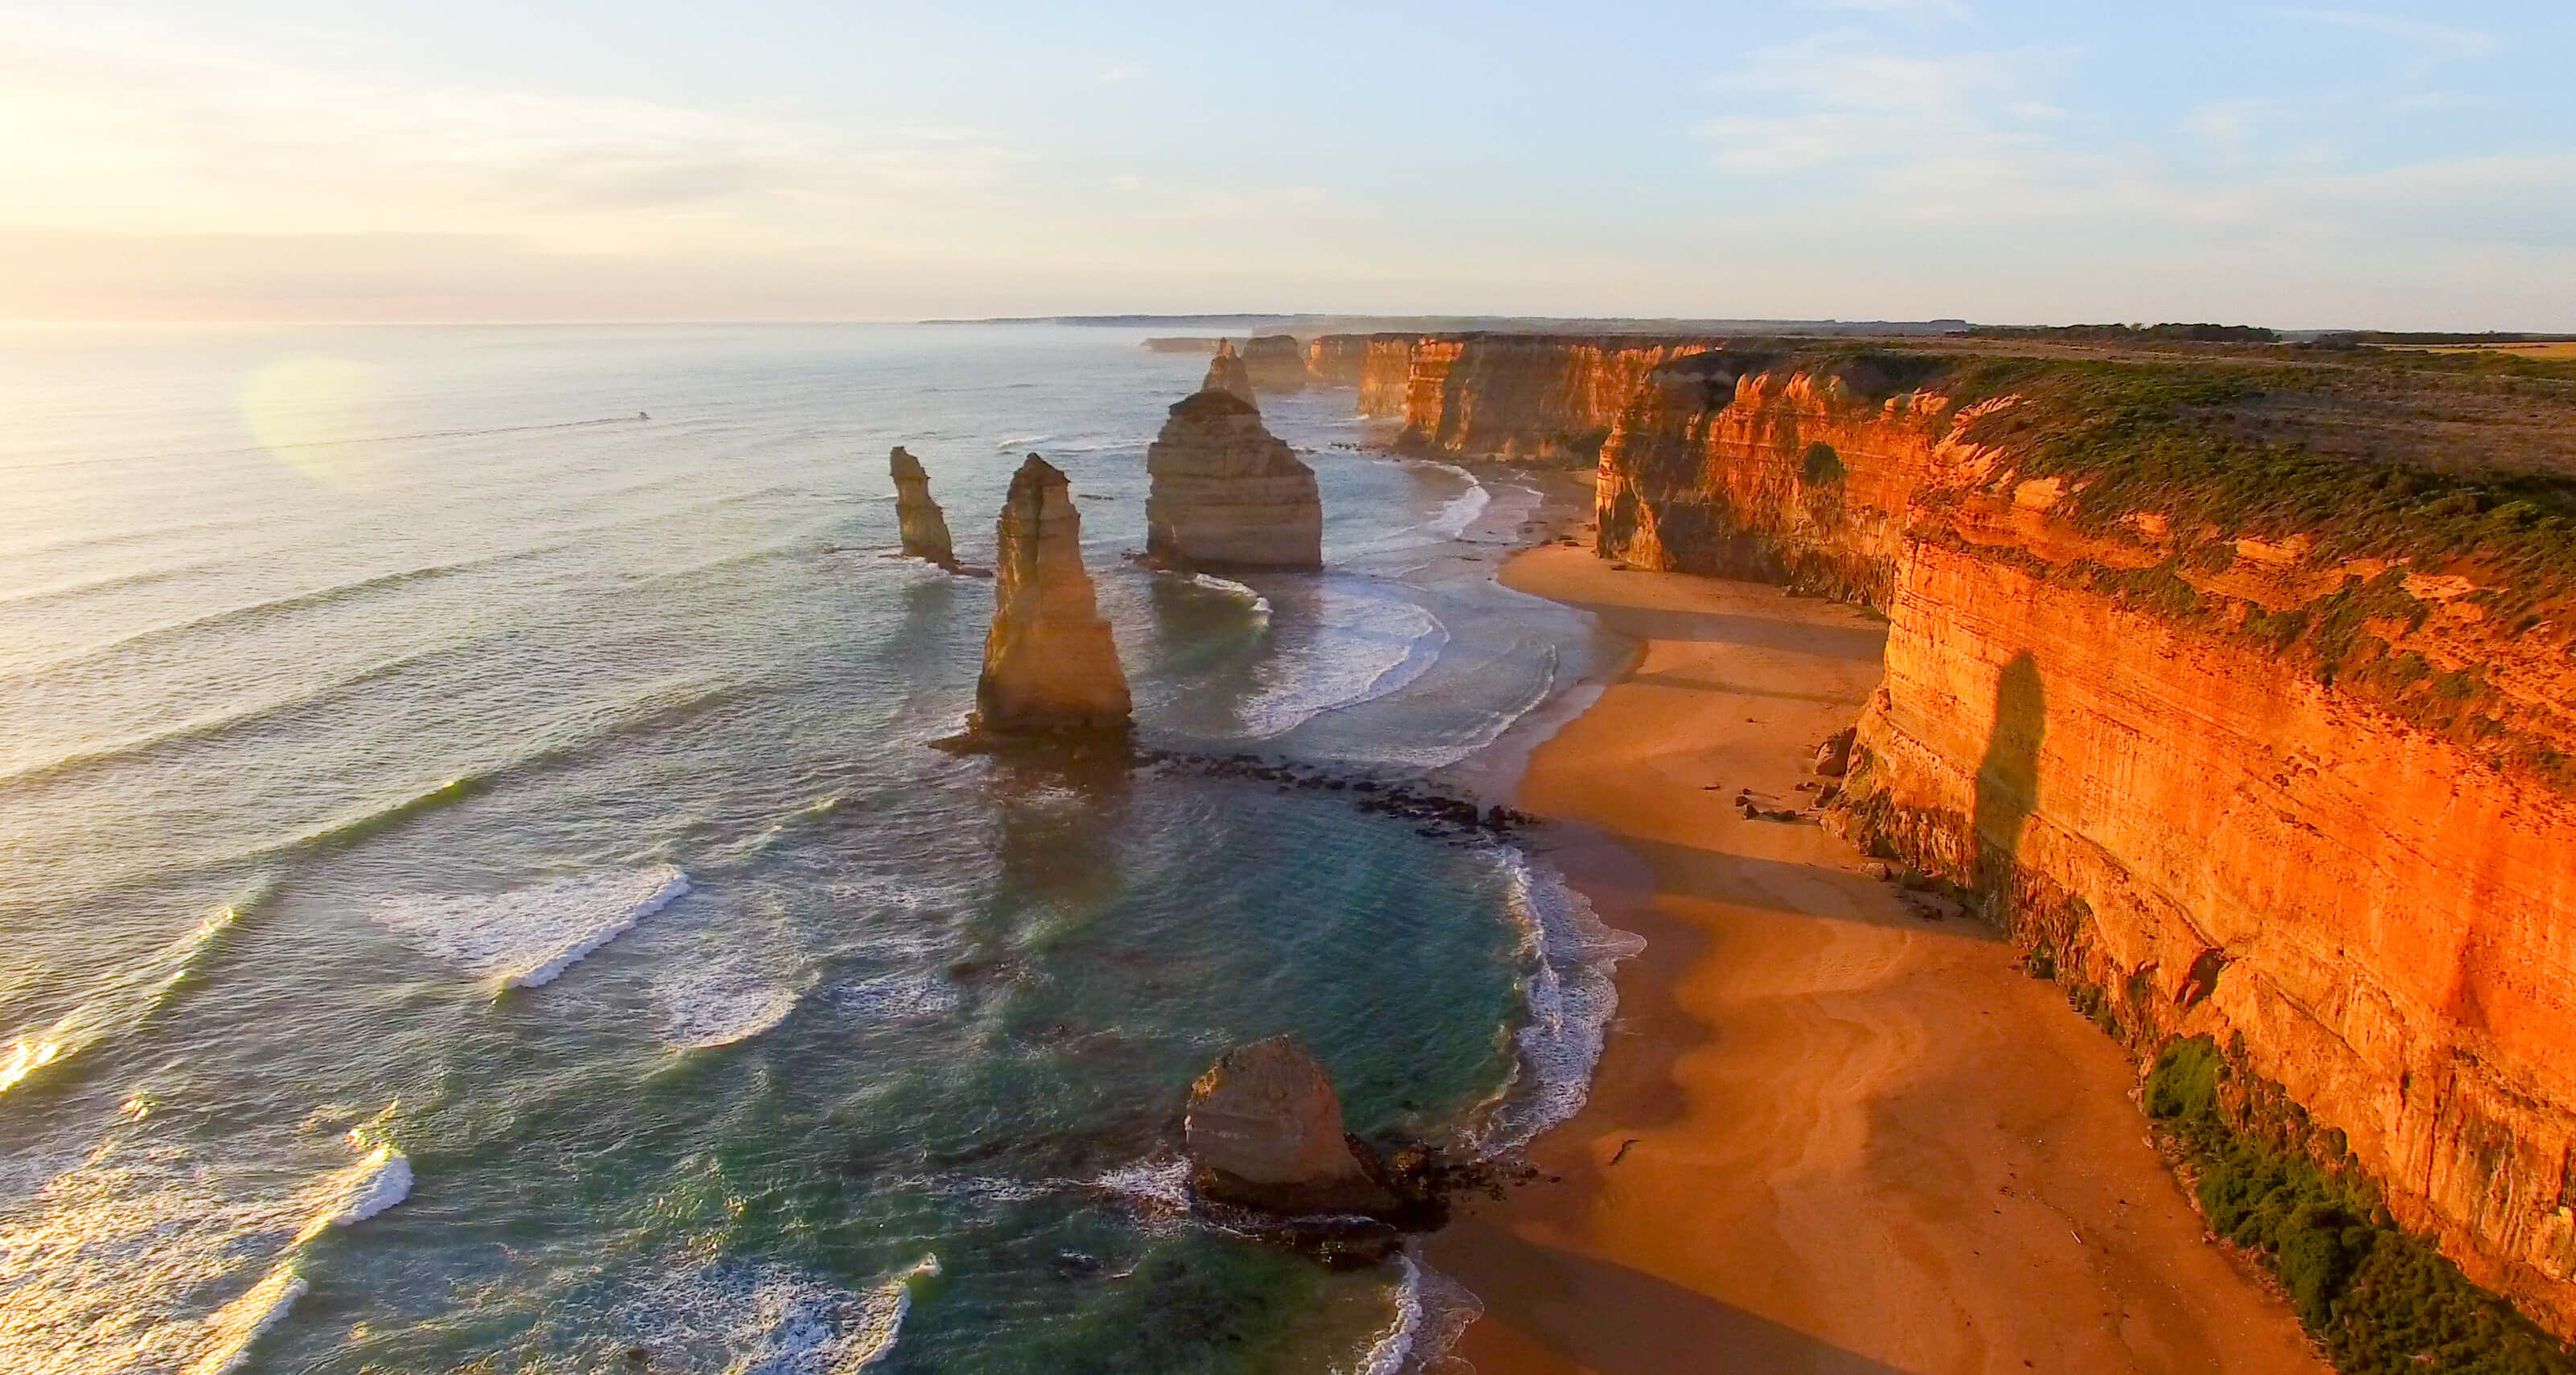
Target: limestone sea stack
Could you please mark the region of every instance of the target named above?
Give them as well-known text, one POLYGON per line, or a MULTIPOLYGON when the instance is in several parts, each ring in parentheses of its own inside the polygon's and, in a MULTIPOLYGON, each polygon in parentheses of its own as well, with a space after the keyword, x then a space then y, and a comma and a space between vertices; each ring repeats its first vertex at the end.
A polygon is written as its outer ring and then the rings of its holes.
POLYGON ((1203 1198, 1284 1215, 1394 1212, 1402 1202, 1370 1175, 1345 1134, 1341 1108, 1328 1071, 1293 1039, 1281 1036, 1239 1047, 1224 1054, 1192 1087, 1183 1133, 1197 1191, 1203 1198))
POLYGON ((1123 735, 1130 729, 1131 698, 1108 623, 1101 617, 1080 550, 1080 521, 1065 475, 1033 453, 1013 477, 997 527, 996 603, 969 729, 988 735, 1123 735))
POLYGON ((1304 348, 1296 338, 1287 334, 1248 338, 1243 353, 1243 362, 1254 388, 1262 394, 1283 395, 1302 391, 1308 383, 1307 362, 1304 348))
POLYGON ((907 556, 920 558, 954 572, 959 569, 942 509, 931 496, 928 475, 916 457, 898 445, 890 453, 891 474, 896 490, 896 507, 902 551, 907 556))
POLYGON ((1320 569, 1322 519, 1317 478, 1289 447, 1266 430, 1254 405, 1231 390, 1211 386, 1173 405, 1160 435, 1148 449, 1147 557, 1171 568, 1320 569))
POLYGON ((1236 396, 1257 409, 1257 398, 1244 361, 1233 349, 1229 341, 1220 340, 1214 357, 1202 385, 1202 390, 1221 390, 1236 396))

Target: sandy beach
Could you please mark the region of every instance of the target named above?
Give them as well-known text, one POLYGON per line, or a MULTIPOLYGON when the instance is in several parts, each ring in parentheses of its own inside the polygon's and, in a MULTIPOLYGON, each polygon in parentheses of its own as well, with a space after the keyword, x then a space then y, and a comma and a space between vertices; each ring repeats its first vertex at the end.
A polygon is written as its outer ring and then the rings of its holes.
POLYGON ((2147 1142, 2124 1056, 1978 924, 1918 914, 1814 822, 1744 821, 1731 804, 1745 787, 1771 807, 1804 807, 1814 745, 1851 719, 1878 680, 1883 628, 1863 611, 1754 585, 1615 569, 1583 550, 1548 546, 1521 554, 1502 575, 1509 586, 1588 609, 1640 645, 1632 666, 1529 759, 1519 805, 1560 822, 1556 858, 1609 922, 1650 942, 1619 974, 1621 1003, 1586 1111, 1537 1143, 1532 1161, 1554 1178, 1472 1209, 1430 1245, 1433 1263, 1477 1292, 1487 1310, 1453 1352, 1487 1375, 1581 1371, 1628 1375, 1680 1372, 2323 1372, 2289 1310, 2215 1247, 2147 1142))

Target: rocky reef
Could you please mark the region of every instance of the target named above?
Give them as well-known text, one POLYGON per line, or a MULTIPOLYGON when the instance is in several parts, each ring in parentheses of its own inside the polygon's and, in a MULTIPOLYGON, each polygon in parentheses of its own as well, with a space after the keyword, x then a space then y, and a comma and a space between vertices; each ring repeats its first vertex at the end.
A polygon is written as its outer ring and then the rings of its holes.
MULTIPOLYGON (((2146 1060, 2178 1040, 2201 1037, 2278 1094, 2318 1166, 2367 1181, 2389 1216, 2563 1335, 2576 1326, 2576 617, 2576 369, 2514 360, 2209 350, 2160 356, 1714 341, 1669 350, 1606 412, 1557 405, 1545 417, 1609 416, 1596 475, 1601 555, 1637 566, 1766 579, 1876 607, 1890 619, 1885 678, 1848 749, 1837 823, 1871 851, 1951 891, 2004 929, 2028 966, 2146 1060)), ((1467 443, 1496 411, 1477 379, 1615 377, 1601 340, 1564 340, 1557 361, 1465 369, 1476 339, 1416 344, 1407 419, 1430 444, 1467 443)))
POLYGON ((896 492, 896 508, 902 552, 907 556, 922 559, 954 572, 961 568, 951 548, 951 537, 941 508, 931 496, 928 475, 918 460, 900 445, 890 451, 890 469, 896 492))
POLYGON ((1308 382, 1306 351, 1296 338, 1286 335, 1254 336, 1247 340, 1243 352, 1243 362, 1252 384, 1260 393, 1276 395, 1292 394, 1304 390, 1308 382))
POLYGON ((1201 1197, 1265 1212, 1284 1214, 1386 1214, 1398 1210, 1402 1202, 1364 1166, 1360 1147, 1345 1131, 1340 1102, 1325 1067, 1291 1038, 1281 1036, 1241 1046, 1225 1054, 1191 1086, 1184 1128, 1185 1145, 1193 1167, 1193 1185, 1201 1197))
POLYGON ((1217 386, 1218 369, 1211 367, 1211 385, 1173 405, 1159 437, 1149 447, 1146 460, 1151 483, 1146 509, 1149 559, 1173 568, 1320 568, 1322 521, 1319 490, 1314 473, 1264 427, 1256 407, 1229 387, 1217 386))
POLYGON ((986 737, 1085 735, 1123 737, 1130 731, 1131 698, 1109 625, 1098 612, 1094 588, 1082 561, 1079 517, 1064 474, 1032 453, 1013 477, 997 525, 996 601, 977 689, 977 707, 969 721, 970 734, 986 737))

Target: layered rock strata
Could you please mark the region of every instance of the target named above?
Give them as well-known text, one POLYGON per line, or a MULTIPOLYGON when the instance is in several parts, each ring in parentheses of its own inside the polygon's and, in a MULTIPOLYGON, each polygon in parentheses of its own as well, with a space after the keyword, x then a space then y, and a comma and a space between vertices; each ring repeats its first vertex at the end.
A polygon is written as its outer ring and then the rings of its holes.
POLYGON ((1243 353, 1244 365, 1256 390, 1261 393, 1275 395, 1291 394, 1304 390, 1308 381, 1305 349, 1292 335, 1255 336, 1247 340, 1243 353))
POLYGON ((1647 373, 1670 359, 1712 349, 1716 340, 1616 336, 1582 337, 1494 334, 1446 336, 1370 335, 1361 360, 1360 413, 1401 420, 1404 427, 1396 443, 1401 452, 1586 466, 1594 461, 1615 420, 1647 373))
POLYGON ((916 457, 898 445, 890 453, 890 469, 896 492, 896 508, 902 552, 938 565, 953 572, 959 569, 942 509, 931 496, 928 475, 916 457))
POLYGON ((1173 405, 1159 437, 1148 447, 1147 464, 1151 484, 1146 508, 1149 558, 1175 568, 1320 568, 1322 519, 1317 478, 1288 445, 1269 434, 1252 404, 1229 390, 1211 386, 1173 405))
POLYGON ((2232 463, 2277 465, 2283 490, 2248 489, 2264 530, 2185 514, 2215 479, 2148 478, 2161 450, 2138 446, 2115 468, 2074 435, 2098 434, 2104 452, 2165 396, 2199 397, 2210 435, 2331 401, 2233 379, 2024 367, 2009 387, 1954 359, 1706 355, 1658 368, 1622 408, 1598 466, 1601 553, 1641 566, 1773 579, 1872 604, 1890 617, 1886 678, 1852 744, 1842 817, 1863 843, 1959 886, 2007 928, 2034 968, 2071 984, 2102 1023, 2144 1051, 2176 1036, 2210 1034, 2288 1095, 2381 1186, 2396 1218, 2562 1333, 2576 1331, 2576 800, 2565 761, 2576 757, 2576 606, 2509 569, 2548 536, 2502 497, 2555 500, 2540 479, 2512 477, 2494 491, 2405 462, 2358 478, 2334 464, 2302 466, 2260 446, 2226 450, 2232 463), (2377 553, 2352 553, 2355 492, 2398 509, 2377 553))
POLYGON ((1327 1070, 1295 1041, 1283 1035, 1228 1051, 1192 1085, 1183 1129, 1196 1191, 1204 1198, 1278 1214, 1381 1214, 1397 1211, 1403 1203, 1366 1169, 1344 1128, 1341 1106, 1327 1070))
POLYGON ((1109 625, 1098 612, 1094 588, 1082 561, 1079 518, 1065 475, 1032 453, 1013 477, 997 526, 996 600, 969 730, 986 735, 1125 734, 1130 728, 1131 698, 1109 625))
POLYGON ((1340 388, 1357 388, 1362 382, 1371 336, 1342 334, 1319 336, 1308 343, 1306 359, 1307 375, 1310 385, 1340 388))

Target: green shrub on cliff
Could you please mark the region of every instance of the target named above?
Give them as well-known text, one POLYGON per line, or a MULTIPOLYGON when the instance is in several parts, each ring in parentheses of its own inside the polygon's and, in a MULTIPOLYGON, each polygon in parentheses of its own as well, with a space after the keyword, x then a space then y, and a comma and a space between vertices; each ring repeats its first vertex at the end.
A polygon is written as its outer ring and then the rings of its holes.
POLYGON ((2290 1140, 2268 1140, 2232 1115, 2221 1087, 2232 1073, 2222 1052, 2208 1037, 2169 1044, 2159 1055, 2145 1084, 2145 1106, 2197 1172, 2196 1198, 2211 1230, 2259 1254, 2276 1274, 2303 1321, 2344 1375, 2418 1375, 2427 1370, 2474 1375, 2576 1375, 2576 1365, 2550 1337, 2497 1298, 2469 1283, 2454 1265, 2421 1240, 2384 1221, 2366 1184, 2311 1157, 2303 1129, 2290 1140))
POLYGON ((1809 486, 1818 486, 1842 481, 1847 473, 1837 452, 1830 444, 1819 441, 1809 445, 1803 457, 1801 475, 1802 482, 1809 486))

